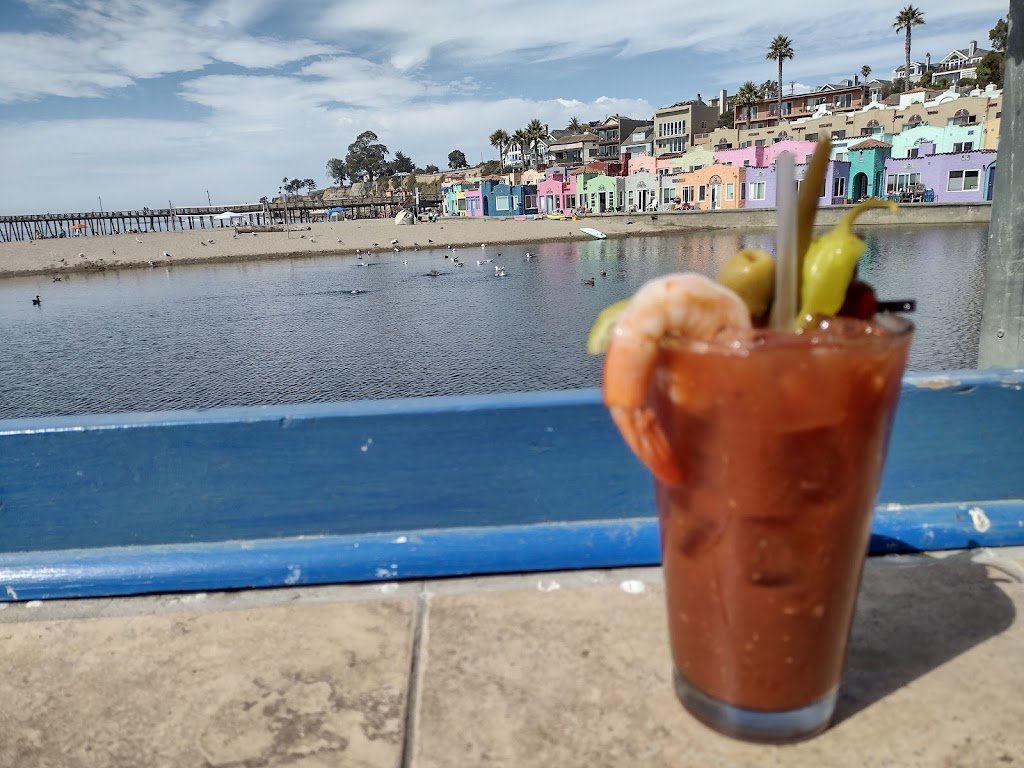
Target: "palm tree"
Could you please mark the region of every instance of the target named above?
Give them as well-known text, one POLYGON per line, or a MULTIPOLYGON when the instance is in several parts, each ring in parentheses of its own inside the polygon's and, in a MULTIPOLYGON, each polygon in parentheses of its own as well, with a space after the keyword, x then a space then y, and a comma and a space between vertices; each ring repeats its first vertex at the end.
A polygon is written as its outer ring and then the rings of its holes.
POLYGON ((530 142, 530 137, 525 129, 518 129, 511 135, 511 142, 519 146, 522 157, 523 165, 525 168, 525 154, 530 142))
POLYGON ((752 81, 748 80, 741 85, 737 92, 736 97, 736 102, 745 108, 745 116, 747 123, 747 128, 749 128, 750 118, 750 107, 755 104, 760 100, 758 86, 752 81))
POLYGON ((489 138, 489 143, 499 151, 499 155, 502 172, 504 172, 504 163, 505 151, 509 143, 510 138, 506 131, 502 129, 498 129, 491 134, 489 138))
POLYGON ((576 117, 572 117, 569 122, 566 129, 574 134, 580 134, 584 132, 584 127, 580 120, 576 117))
POLYGON ((768 50, 766 54, 766 58, 772 60, 776 60, 778 64, 778 77, 777 108, 778 124, 782 123, 782 93, 783 61, 793 59, 794 53, 792 46, 792 42, 788 37, 781 35, 777 35, 771 42, 768 50))
POLYGON ((525 130, 529 137, 529 141, 532 149, 532 157, 534 169, 539 161, 538 147, 541 140, 546 139, 548 133, 545 126, 540 120, 535 118, 530 121, 525 130))
POLYGON ((860 70, 860 73, 866 83, 868 78, 872 71, 871 67, 867 65, 863 65, 860 70))
POLYGON ((898 32, 905 31, 905 92, 910 90, 911 42, 911 31, 913 26, 922 25, 925 21, 923 13, 912 5, 908 5, 899 12, 893 24, 893 28, 898 32))

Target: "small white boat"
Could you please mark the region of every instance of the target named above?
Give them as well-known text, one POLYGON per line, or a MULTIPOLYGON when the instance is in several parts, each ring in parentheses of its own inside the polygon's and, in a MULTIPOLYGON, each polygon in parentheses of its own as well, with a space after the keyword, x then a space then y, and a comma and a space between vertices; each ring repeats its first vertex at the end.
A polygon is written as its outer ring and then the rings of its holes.
POLYGON ((579 230, 597 239, 606 239, 607 236, 602 232, 594 228, 588 227, 584 227, 579 230))

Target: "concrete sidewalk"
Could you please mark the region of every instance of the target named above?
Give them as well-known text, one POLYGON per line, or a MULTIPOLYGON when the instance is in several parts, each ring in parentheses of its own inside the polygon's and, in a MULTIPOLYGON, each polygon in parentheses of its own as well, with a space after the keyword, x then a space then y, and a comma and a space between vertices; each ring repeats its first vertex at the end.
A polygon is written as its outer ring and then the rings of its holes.
POLYGON ((683 766, 1024 766, 1024 628, 1024 549, 975 553, 871 559, 867 566, 835 726, 817 739, 786 747, 755 746, 728 740, 704 728, 684 712, 673 695, 659 569, 588 571, 403 583, 0 605, 0 766, 58 768, 333 766, 683 766))

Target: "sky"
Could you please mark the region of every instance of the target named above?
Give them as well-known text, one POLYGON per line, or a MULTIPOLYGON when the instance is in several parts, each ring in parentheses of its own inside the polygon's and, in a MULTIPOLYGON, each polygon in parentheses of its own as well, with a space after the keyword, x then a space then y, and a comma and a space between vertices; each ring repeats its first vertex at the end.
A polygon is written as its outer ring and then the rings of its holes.
MULTIPOLYGON (((358 134, 370 130, 393 156, 400 150, 418 166, 448 167, 448 153, 460 149, 471 164, 498 157, 488 138, 499 127, 511 134, 535 117, 553 129, 615 115, 651 120, 654 109, 701 95, 706 101, 749 80, 760 83, 777 77, 777 64, 764 56, 775 34, 790 36, 796 57, 784 63, 784 89, 804 90, 852 76, 868 64, 874 77, 889 78, 904 58, 904 36, 891 26, 905 0, 861 0, 854 5, 816 0, 725 0, 717 3, 647 0, 639 5, 598 0, 582 4, 529 0, 453 3, 395 0, 0 0, 0 215, 238 204, 278 194, 283 178, 310 178, 327 187, 327 161, 343 157, 358 134)), ((988 49, 988 32, 1008 11, 1008 0, 918 0, 926 23, 913 29, 912 58, 937 60, 974 40, 988 49)))

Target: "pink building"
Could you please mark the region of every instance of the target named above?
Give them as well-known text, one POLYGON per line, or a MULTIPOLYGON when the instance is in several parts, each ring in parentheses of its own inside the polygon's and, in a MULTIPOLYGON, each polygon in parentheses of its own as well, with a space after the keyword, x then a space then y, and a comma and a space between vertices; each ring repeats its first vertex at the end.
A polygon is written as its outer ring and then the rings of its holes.
POLYGON ((480 188, 465 190, 465 215, 468 217, 479 217, 484 216, 482 200, 482 192, 480 188))
POLYGON ((797 141, 788 139, 778 142, 762 146, 751 146, 740 148, 720 150, 713 152, 716 162, 727 165, 754 167, 766 167, 774 165, 778 155, 784 152, 788 152, 792 155, 796 164, 808 162, 818 142, 810 141, 797 141))
POLYGON ((657 176, 657 170, 658 162, 655 158, 645 153, 629 156, 628 163, 628 174, 630 175, 645 171, 657 176))
POLYGON ((542 214, 561 212, 566 212, 575 207, 576 189, 576 178, 574 174, 568 174, 564 168, 559 167, 549 169, 545 179, 537 183, 537 194, 538 212, 542 214))

